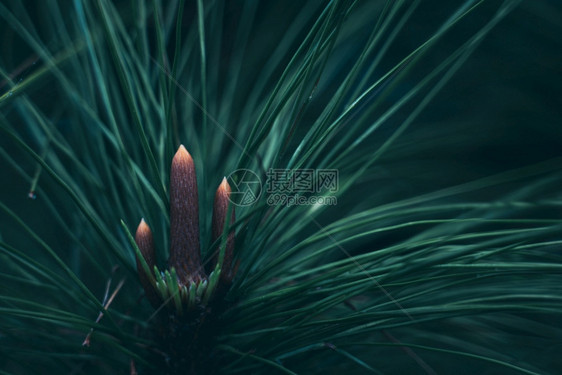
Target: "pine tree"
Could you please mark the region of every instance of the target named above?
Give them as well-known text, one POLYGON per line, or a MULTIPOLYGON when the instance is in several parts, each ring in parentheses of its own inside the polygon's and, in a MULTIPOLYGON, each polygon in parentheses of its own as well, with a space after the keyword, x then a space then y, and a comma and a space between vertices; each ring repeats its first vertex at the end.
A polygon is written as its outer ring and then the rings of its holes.
POLYGON ((560 286, 562 281, 560 117, 562 8, 555 3, 512 0, 418 1, 209 1, 11 0, 0 3, 0 262, 0 374, 401 374, 496 373, 556 374, 562 363, 557 353, 562 339, 560 286))

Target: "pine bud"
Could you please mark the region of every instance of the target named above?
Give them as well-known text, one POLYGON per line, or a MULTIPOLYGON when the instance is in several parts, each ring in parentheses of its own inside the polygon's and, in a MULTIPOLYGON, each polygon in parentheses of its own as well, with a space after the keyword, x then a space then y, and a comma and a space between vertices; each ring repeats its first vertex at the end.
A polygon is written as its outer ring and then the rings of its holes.
POLYGON ((170 213, 171 239, 169 265, 175 268, 180 282, 184 285, 188 285, 192 281, 197 282, 205 276, 201 266, 200 251, 198 198, 197 183, 194 163, 192 157, 182 144, 175 155, 172 161, 170 179, 170 213))
MULTIPOLYGON (((213 209, 212 230, 212 241, 218 243, 217 247, 215 248, 214 265, 219 261, 220 245, 222 243, 221 238, 225 227, 229 204, 229 198, 231 191, 231 189, 225 177, 223 179, 216 192, 213 209)), ((227 239, 223 262, 221 269, 220 283, 226 286, 230 284, 234 276, 232 266, 234 247, 234 231, 230 231, 227 239)), ((229 225, 233 224, 235 220, 235 213, 234 206, 231 207, 231 216, 229 221, 229 225)))
MULTIPOLYGON (((142 255, 151 272, 156 264, 155 259, 155 254, 153 236, 150 228, 142 218, 135 235, 135 241, 142 255)), ((158 297, 150 280, 150 276, 146 274, 140 260, 136 257, 137 270, 141 284, 149 301, 154 307, 158 307, 160 304, 160 298, 158 297)))

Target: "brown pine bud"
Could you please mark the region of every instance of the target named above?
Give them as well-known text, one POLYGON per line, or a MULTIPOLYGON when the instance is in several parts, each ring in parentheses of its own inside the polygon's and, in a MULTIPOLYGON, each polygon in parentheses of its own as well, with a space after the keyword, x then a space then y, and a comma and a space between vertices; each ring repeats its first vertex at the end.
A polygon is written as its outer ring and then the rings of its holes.
MULTIPOLYGON (((220 245, 222 242, 221 237, 223 233, 226 222, 229 204, 229 198, 231 191, 231 189, 225 177, 223 179, 216 192, 213 209, 212 228, 212 239, 213 243, 217 242, 217 247, 215 248, 214 265, 219 261, 220 245)), ((221 269, 220 282, 224 285, 229 285, 234 277, 232 266, 234 247, 234 231, 230 231, 227 239, 223 262, 221 269)), ((235 220, 235 209, 232 205, 229 225, 233 224, 235 220)))
POLYGON ((201 264, 200 253, 198 200, 197 182, 194 163, 192 157, 181 144, 172 161, 170 179, 170 217, 171 237, 169 265, 175 268, 179 279, 182 284, 187 285, 191 281, 199 281, 204 275, 201 264))
MULTIPOLYGON (((156 264, 153 237, 152 233, 149 227, 142 218, 135 235, 135 241, 141 253, 151 272, 156 264)), ((160 304, 160 300, 150 280, 150 276, 146 274, 145 270, 142 265, 140 259, 136 258, 137 270, 141 284, 149 301, 154 307, 158 307, 160 304)))

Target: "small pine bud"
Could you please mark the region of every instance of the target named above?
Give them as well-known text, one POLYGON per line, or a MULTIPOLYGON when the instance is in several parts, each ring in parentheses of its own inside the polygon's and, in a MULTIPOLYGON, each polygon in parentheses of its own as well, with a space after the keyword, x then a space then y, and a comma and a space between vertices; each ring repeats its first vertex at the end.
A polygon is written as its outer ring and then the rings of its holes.
MULTIPOLYGON (((219 259, 220 243, 221 243, 220 239, 223 233, 229 206, 229 200, 231 189, 225 177, 223 179, 216 192, 213 209, 212 228, 212 240, 214 244, 215 240, 218 244, 215 250, 214 261, 213 263, 215 266, 219 259)), ((228 235, 223 262, 221 269, 220 283, 226 286, 230 284, 234 276, 232 266, 234 247, 234 238, 235 234, 232 230, 228 235)), ((231 211, 231 216, 229 221, 229 225, 233 224, 235 220, 235 210, 233 205, 231 211)))
MULTIPOLYGON (((135 241, 140 251, 150 270, 152 270, 156 264, 155 259, 155 254, 153 236, 150 228, 142 218, 135 235, 135 241)), ((140 259, 136 258, 137 270, 141 284, 149 301, 154 307, 158 307, 160 304, 160 299, 157 295, 152 285, 149 277, 143 268, 140 259)))

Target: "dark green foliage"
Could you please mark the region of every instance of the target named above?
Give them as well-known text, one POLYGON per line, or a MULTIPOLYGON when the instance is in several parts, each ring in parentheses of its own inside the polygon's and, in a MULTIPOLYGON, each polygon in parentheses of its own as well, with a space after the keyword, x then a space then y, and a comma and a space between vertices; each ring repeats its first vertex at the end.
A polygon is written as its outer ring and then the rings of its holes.
POLYGON ((561 123, 562 9, 556 2, 514 1, 223 1, 12 1, 0 2, 0 331, 0 374, 124 374, 198 373, 237 374, 424 374, 557 374, 562 365, 559 354, 562 337, 561 123), (231 289, 207 307, 180 318, 165 308, 156 312, 144 297, 136 272, 135 254, 120 221, 132 232, 143 216, 153 231, 159 269, 166 269, 169 245, 169 167, 178 144, 184 144, 195 160, 199 194, 202 258, 211 262, 211 216, 215 191, 221 180, 239 168, 250 169, 265 183, 268 169, 338 169, 337 205, 270 205, 266 189, 253 205, 237 207, 235 261, 239 267, 231 289))

